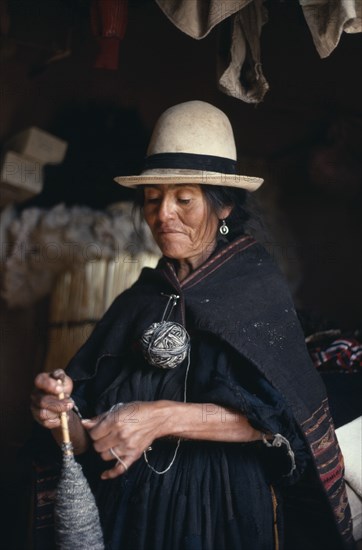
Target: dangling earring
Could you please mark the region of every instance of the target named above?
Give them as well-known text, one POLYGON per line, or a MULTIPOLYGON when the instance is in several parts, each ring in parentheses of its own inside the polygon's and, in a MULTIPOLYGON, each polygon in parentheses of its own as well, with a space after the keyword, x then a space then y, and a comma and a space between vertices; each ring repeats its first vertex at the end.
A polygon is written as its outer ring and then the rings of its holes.
POLYGON ((229 229, 226 223, 225 219, 222 220, 222 224, 219 229, 219 230, 222 235, 227 235, 229 233, 229 229))

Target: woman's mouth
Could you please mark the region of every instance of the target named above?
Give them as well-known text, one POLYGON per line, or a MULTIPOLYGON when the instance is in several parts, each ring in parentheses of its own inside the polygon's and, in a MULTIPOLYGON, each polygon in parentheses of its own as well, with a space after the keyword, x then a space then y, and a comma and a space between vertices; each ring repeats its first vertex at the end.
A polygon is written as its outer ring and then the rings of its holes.
POLYGON ((157 234, 170 234, 183 233, 183 232, 175 228, 162 228, 157 231, 157 234))

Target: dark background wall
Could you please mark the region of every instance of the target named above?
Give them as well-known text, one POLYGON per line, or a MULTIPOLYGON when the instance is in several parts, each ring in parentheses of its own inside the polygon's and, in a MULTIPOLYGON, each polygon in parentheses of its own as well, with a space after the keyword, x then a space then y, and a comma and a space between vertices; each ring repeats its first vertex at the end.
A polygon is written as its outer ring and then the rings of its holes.
MULTIPOLYGON (((353 328, 360 323, 361 300, 360 206, 361 82, 360 60, 362 35, 343 35, 337 48, 328 59, 320 60, 297 0, 266 2, 270 19, 263 29, 261 44, 263 69, 271 88, 259 106, 248 105, 219 92, 216 83, 216 56, 218 48, 218 30, 214 29, 204 40, 196 41, 183 34, 170 23, 152 0, 130 2, 126 36, 121 45, 119 71, 93 69, 97 45, 90 31, 87 1, 37 0, 33 1, 9 0, 10 32, 0 57, 0 144, 25 127, 35 125, 68 140, 69 149, 63 166, 47 167, 44 192, 21 208, 33 205, 48 207, 58 203, 85 204, 100 208, 129 196, 111 180, 113 175, 139 171, 152 127, 160 113, 173 104, 192 99, 209 101, 226 112, 232 122, 238 147, 240 171, 265 177, 265 185, 255 194, 271 230, 265 241, 287 276, 298 307, 332 320, 335 326, 353 328), (63 45, 70 28, 72 54, 66 59, 46 65, 52 44, 63 45)), ((31 421, 28 411, 28 398, 34 374, 40 370, 44 354, 47 301, 31 308, 11 312, 1 303, 0 398, 3 408, 1 419, 1 440, 8 442, 3 455, 2 482, 9 504, 9 548, 21 548, 24 532, 23 522, 14 530, 13 507, 26 487, 26 479, 15 458, 29 432, 31 421)))

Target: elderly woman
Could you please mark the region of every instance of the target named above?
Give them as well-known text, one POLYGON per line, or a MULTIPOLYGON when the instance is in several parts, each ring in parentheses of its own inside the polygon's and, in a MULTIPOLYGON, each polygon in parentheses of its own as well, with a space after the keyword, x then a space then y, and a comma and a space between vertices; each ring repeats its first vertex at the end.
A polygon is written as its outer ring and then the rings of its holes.
POLYGON ((168 109, 159 119, 152 137, 142 175, 116 178, 120 184, 138 188, 142 212, 163 255, 156 269, 144 269, 136 284, 117 298, 88 340, 68 366, 64 386, 68 397, 59 404, 57 394, 63 389, 46 372, 37 376, 32 399, 33 417, 54 436, 50 439, 60 442, 59 410, 69 411, 72 443, 92 484, 99 509, 106 547, 115 550, 221 550, 229 548, 253 550, 353 548, 350 515, 343 482, 343 463, 336 441, 323 387, 310 362, 291 299, 279 272, 263 248, 243 228, 248 217, 245 205, 246 194, 257 189, 263 180, 236 174, 236 152, 231 126, 223 112, 204 102, 192 101, 168 109))

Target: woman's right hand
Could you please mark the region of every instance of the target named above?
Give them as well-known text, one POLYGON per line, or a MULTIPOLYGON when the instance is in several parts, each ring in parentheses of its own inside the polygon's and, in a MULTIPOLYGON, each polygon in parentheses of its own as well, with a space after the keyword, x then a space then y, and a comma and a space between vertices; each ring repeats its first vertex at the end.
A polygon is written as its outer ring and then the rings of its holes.
POLYGON ((37 375, 34 381, 34 388, 31 394, 31 411, 34 418, 40 425, 48 429, 52 429, 60 427, 60 412, 69 412, 73 407, 74 403, 69 397, 73 388, 73 384, 72 379, 63 372, 64 374, 64 380, 62 381, 58 378, 54 378, 51 373, 44 372, 37 375), (59 393, 64 392, 64 399, 59 400, 59 393))

